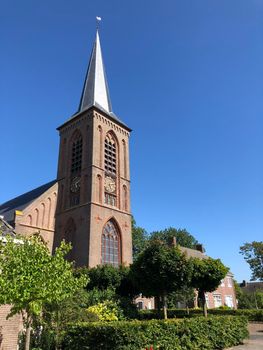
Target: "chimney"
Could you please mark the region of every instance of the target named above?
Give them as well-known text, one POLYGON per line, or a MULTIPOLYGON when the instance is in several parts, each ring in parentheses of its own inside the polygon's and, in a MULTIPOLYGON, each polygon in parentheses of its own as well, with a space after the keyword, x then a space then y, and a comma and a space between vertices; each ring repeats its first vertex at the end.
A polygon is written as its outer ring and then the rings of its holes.
POLYGON ((204 253, 205 251, 205 250, 202 244, 196 244, 196 250, 201 251, 199 252, 204 253))
POLYGON ((174 236, 173 235, 171 242, 171 246, 176 247, 177 245, 176 237, 174 236))

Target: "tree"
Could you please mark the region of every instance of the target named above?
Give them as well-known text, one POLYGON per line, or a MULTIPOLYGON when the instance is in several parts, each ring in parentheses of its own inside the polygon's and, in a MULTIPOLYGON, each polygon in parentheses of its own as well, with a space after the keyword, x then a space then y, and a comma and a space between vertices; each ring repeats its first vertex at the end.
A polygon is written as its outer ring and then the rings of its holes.
POLYGON ((148 246, 138 257, 131 267, 131 271, 133 279, 144 296, 149 297, 157 297, 158 299, 162 298, 163 304, 164 318, 167 319, 167 294, 179 290, 190 282, 191 276, 191 265, 184 254, 176 247, 168 246, 162 242, 158 241, 152 241, 148 246))
POLYGON ((86 288, 88 292, 88 300, 89 306, 94 306, 107 301, 115 302, 122 310, 124 316, 129 318, 137 315, 137 309, 134 304, 134 297, 140 293, 134 284, 130 275, 130 268, 126 266, 115 267, 111 265, 102 265, 90 269, 88 268, 82 268, 77 270, 76 274, 85 273, 89 278, 89 282, 86 288))
POLYGON ((226 275, 229 270, 228 268, 224 266, 220 259, 214 259, 210 258, 205 259, 193 258, 191 260, 193 265, 192 286, 198 290, 199 296, 201 300, 204 314, 205 317, 207 317, 207 307, 205 295, 206 292, 211 292, 217 289, 217 288, 226 275))
POLYGON ((193 304, 195 297, 195 293, 194 288, 188 286, 184 286, 181 290, 174 292, 170 293, 168 296, 168 307, 171 308, 175 308, 179 307, 177 305, 178 302, 183 303, 184 303, 188 314, 189 314, 189 306, 190 308, 193 304))
POLYGON ((148 240, 148 235, 145 229, 136 225, 136 222, 134 218, 132 216, 132 236, 133 256, 133 260, 135 261, 138 255, 146 248, 148 240))
POLYGON ((64 259, 65 255, 69 252, 71 246, 63 242, 56 250, 54 256, 50 255, 49 251, 45 243, 43 243, 39 236, 35 236, 29 239, 23 238, 15 239, 7 238, 6 241, 0 241, 0 304, 11 304, 12 306, 9 317, 18 313, 22 314, 26 329, 26 335, 25 350, 29 350, 30 344, 30 334, 33 318, 40 315, 43 308, 44 303, 50 304, 55 303, 59 303, 73 295, 76 291, 87 283, 87 278, 83 276, 77 279, 73 275, 72 264, 64 259))
POLYGON ((178 229, 171 227, 168 228, 160 231, 155 231, 151 233, 150 238, 152 240, 160 240, 164 242, 169 245, 171 244, 174 237, 176 238, 177 244, 178 244, 184 247, 191 248, 195 248, 196 244, 198 244, 198 241, 191 234, 186 231, 186 229, 178 229))
POLYGON ((251 242, 253 243, 246 243, 242 246, 240 248, 240 253, 242 254, 249 265, 252 272, 252 275, 251 280, 255 280, 257 279, 261 281, 263 281, 263 243, 262 241, 258 242, 256 241, 251 242))

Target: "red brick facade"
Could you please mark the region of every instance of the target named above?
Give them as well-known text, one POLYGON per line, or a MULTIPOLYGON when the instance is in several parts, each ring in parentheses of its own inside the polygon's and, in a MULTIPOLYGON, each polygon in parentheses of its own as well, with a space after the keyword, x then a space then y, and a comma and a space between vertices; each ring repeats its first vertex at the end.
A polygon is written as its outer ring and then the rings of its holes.
POLYGON ((6 321, 6 317, 10 311, 10 306, 8 305, 7 305, 0 306, 0 350, 16 350, 17 348, 18 338, 18 334, 19 332, 22 328, 22 320, 20 316, 16 315, 11 318, 7 320, 6 321))

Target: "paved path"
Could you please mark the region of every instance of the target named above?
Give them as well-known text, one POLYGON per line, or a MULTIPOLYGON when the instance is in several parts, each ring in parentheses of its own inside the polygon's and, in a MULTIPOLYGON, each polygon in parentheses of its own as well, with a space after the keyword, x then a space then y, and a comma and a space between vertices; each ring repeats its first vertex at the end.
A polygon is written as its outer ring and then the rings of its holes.
POLYGON ((244 341, 244 345, 241 345, 229 348, 228 350, 232 350, 230 349, 237 350, 263 350, 263 323, 259 324, 255 324, 251 323, 253 324, 249 324, 249 329, 250 337, 249 339, 244 341))

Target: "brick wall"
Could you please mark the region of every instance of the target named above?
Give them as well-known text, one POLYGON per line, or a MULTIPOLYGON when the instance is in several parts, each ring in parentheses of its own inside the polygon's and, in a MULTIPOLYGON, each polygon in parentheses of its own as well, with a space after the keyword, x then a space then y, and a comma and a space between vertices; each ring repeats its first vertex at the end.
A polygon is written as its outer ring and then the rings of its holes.
POLYGON ((20 316, 21 315, 16 315, 11 318, 7 320, 6 321, 6 317, 10 311, 10 306, 8 305, 3 305, 1 306, 0 307, 0 327, 1 332, 0 343, 0 350, 17 350, 18 336, 19 331, 22 330, 22 320, 20 316))

